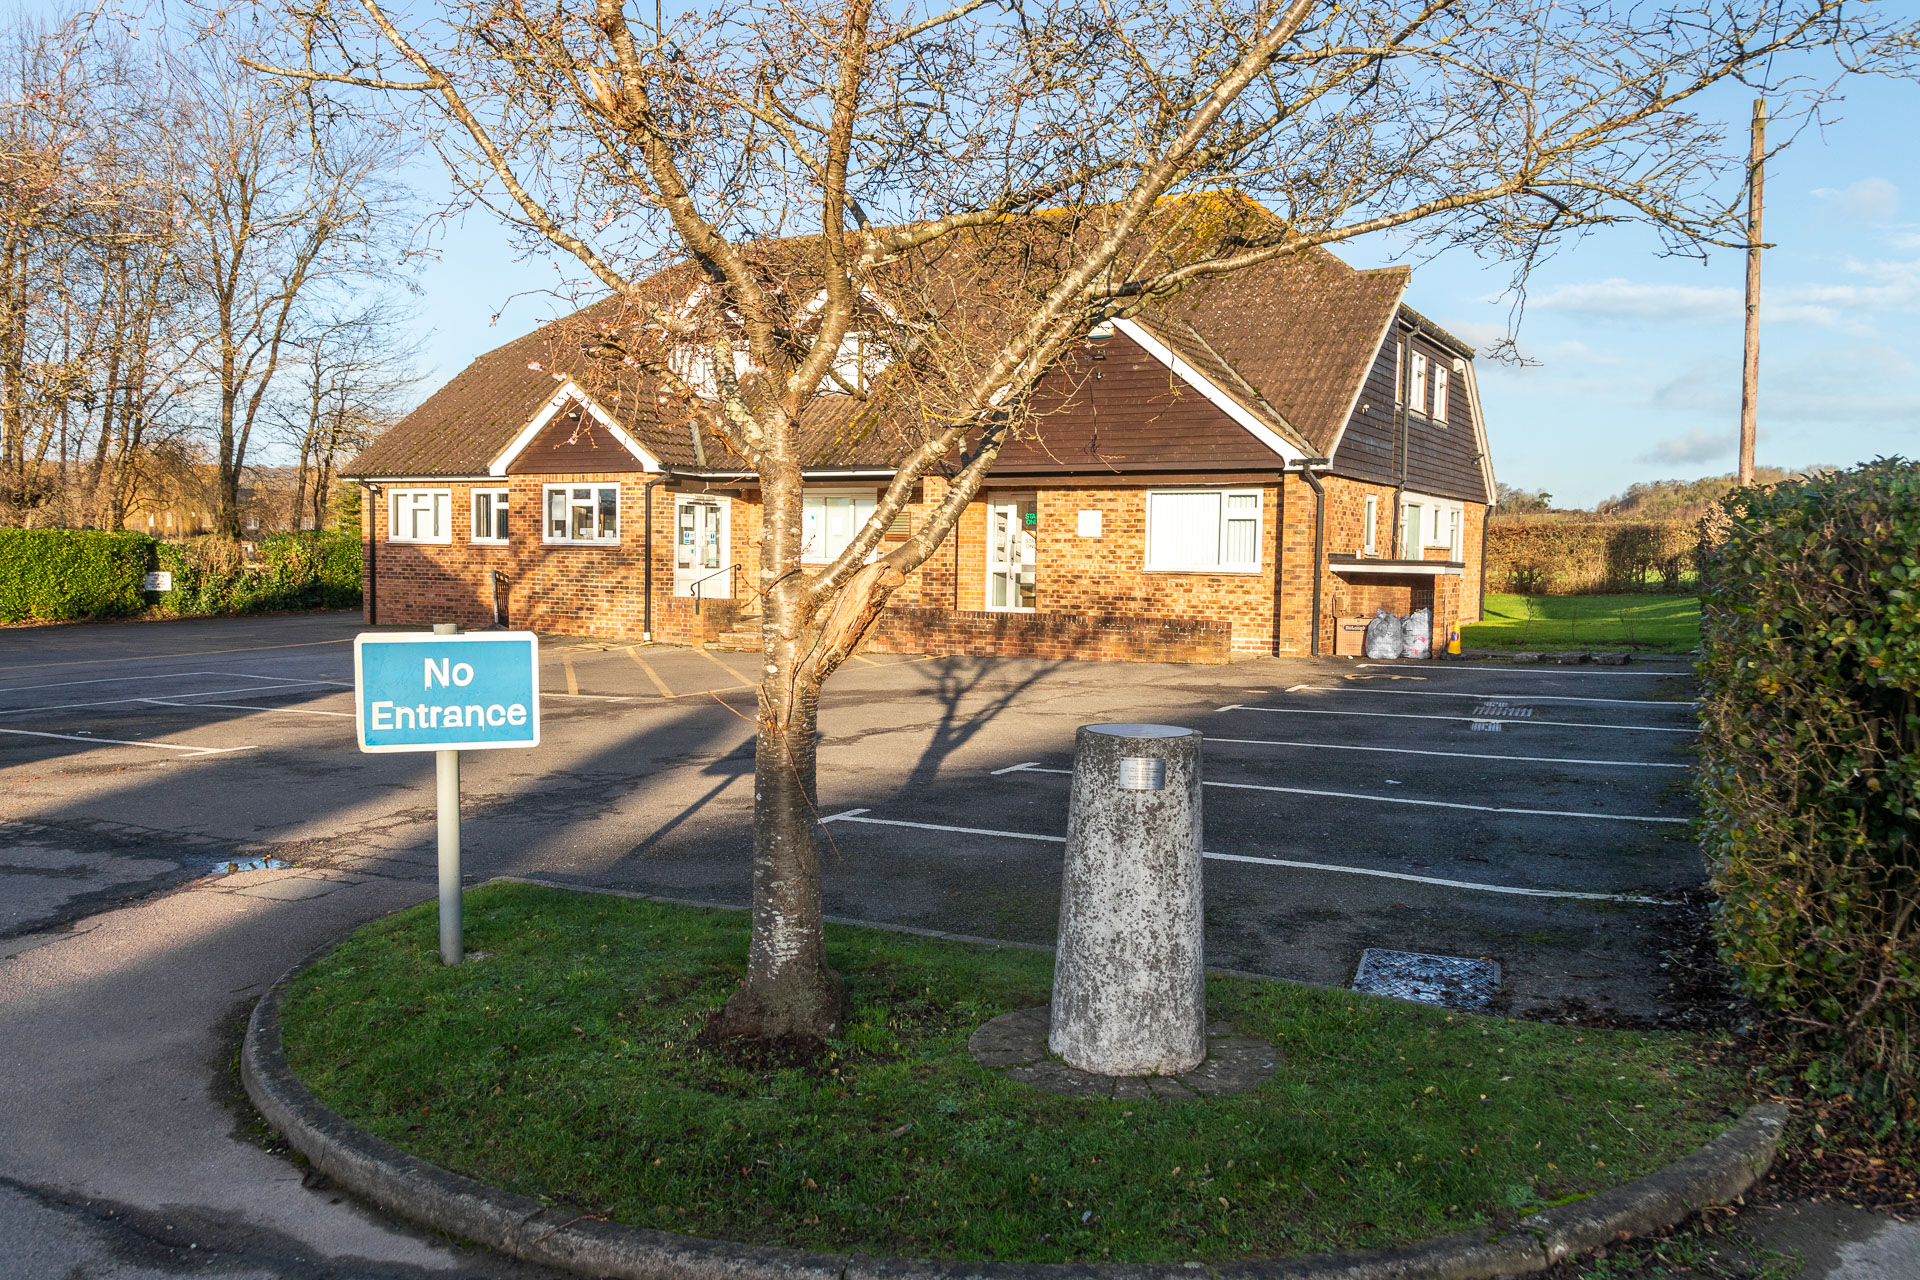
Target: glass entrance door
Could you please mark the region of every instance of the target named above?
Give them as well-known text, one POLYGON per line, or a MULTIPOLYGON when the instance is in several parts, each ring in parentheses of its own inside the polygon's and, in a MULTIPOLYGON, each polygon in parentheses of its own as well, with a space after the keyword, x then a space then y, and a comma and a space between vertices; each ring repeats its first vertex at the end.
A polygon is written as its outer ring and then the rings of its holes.
POLYGON ((675 497, 674 571, 674 596, 691 596, 697 582, 701 596, 706 599, 731 597, 732 575, 720 571, 728 565, 725 499, 702 497, 675 497))
POLYGON ((1037 502, 1030 498, 991 500, 988 505, 986 608, 995 611, 1034 611, 1036 597, 1037 502))

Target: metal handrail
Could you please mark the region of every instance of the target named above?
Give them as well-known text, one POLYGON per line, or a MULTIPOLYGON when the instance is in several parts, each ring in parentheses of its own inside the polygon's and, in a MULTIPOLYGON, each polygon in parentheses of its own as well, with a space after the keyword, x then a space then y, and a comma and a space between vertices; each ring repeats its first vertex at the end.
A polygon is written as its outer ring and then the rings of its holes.
MULTIPOLYGON (((694 602, 694 611, 696 616, 700 614, 702 602, 702 587, 704 583, 724 574, 737 574, 742 567, 736 562, 694 581, 691 585, 694 602)), ((735 583, 730 580, 729 585, 730 593, 735 592, 735 583)))

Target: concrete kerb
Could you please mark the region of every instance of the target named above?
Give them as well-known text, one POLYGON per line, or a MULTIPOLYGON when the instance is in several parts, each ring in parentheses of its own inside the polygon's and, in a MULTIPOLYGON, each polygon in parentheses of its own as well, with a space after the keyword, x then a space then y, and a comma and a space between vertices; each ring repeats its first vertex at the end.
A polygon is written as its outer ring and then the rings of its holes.
POLYGON ((1210 1280, 1490 1280, 1542 1271, 1566 1258, 1677 1224, 1704 1208, 1735 1201, 1764 1176, 1776 1157, 1788 1114, 1781 1104, 1756 1104, 1721 1135, 1664 1169, 1573 1203, 1528 1216, 1504 1231, 1485 1228, 1391 1249, 1214 1264, 1031 1264, 864 1257, 704 1239, 567 1214, 418 1159, 346 1121, 311 1093, 286 1062, 281 1031, 281 1006, 294 978, 332 949, 331 944, 291 967, 258 1002, 248 1022, 240 1063, 243 1087, 262 1116, 317 1169, 343 1187, 401 1218, 533 1263, 607 1280, 1190 1280, 1204 1272, 1210 1280))

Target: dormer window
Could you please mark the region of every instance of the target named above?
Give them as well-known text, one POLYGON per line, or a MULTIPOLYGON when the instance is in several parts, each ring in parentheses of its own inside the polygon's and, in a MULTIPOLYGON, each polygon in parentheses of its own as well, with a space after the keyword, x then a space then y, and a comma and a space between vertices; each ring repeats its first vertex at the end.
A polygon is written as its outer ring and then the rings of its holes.
POLYGON ((1414 411, 1424 414, 1428 410, 1429 371, 1430 363, 1428 357, 1423 353, 1415 352, 1412 357, 1410 403, 1414 411))
POLYGON ((1430 417, 1437 423, 1444 425, 1448 422, 1448 403, 1450 392, 1450 380, 1451 370, 1445 362, 1436 361, 1433 366, 1433 400, 1430 417))

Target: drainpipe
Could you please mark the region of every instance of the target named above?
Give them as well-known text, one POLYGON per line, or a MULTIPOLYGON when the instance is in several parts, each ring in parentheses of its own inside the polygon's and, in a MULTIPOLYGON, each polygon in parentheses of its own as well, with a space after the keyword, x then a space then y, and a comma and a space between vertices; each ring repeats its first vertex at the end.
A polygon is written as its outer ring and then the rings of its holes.
POLYGON ((653 495, 655 488, 666 482, 671 477, 664 474, 644 482, 643 489, 643 642, 652 642, 653 600, 653 495))
POLYGON ((1310 649, 1311 656, 1321 656, 1321 616, 1324 566, 1325 562, 1324 539, 1326 493, 1321 482, 1311 469, 1316 462, 1324 466, 1326 460, 1302 459, 1300 474, 1315 494, 1315 529, 1311 602, 1312 615, 1310 649))
POLYGON ((1392 527, 1392 546, 1394 558, 1402 558, 1404 550, 1402 546, 1402 525, 1405 489, 1408 473, 1411 373, 1415 353, 1412 339, 1416 330, 1411 327, 1402 327, 1397 339, 1402 345, 1398 394, 1400 426, 1398 445, 1399 451, 1399 477, 1395 488, 1392 527))
POLYGON ((364 486, 367 496, 368 537, 367 558, 367 626, 377 626, 377 581, 378 507, 370 504, 377 500, 382 491, 378 484, 368 484, 364 486))

